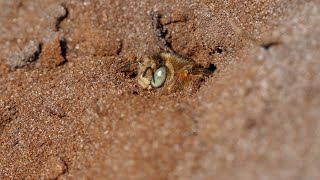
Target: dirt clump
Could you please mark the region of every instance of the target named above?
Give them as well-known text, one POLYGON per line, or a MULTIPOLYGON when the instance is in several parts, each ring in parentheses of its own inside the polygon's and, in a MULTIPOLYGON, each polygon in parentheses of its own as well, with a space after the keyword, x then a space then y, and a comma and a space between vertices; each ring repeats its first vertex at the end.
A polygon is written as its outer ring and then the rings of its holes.
POLYGON ((66 52, 66 48, 65 41, 57 38, 58 39, 54 39, 53 41, 43 45, 43 49, 41 53, 40 59, 39 61, 42 67, 47 68, 53 68, 58 66, 61 65, 67 61, 65 57, 66 52))

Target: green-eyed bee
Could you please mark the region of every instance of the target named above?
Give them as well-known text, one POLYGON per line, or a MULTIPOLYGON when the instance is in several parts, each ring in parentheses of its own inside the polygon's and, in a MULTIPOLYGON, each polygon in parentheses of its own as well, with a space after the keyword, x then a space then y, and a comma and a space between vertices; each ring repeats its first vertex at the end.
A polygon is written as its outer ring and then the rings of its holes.
POLYGON ((166 31, 163 30, 163 26, 160 22, 160 16, 158 12, 151 11, 150 15, 151 15, 153 27, 154 27, 155 34, 160 43, 161 52, 151 56, 144 57, 142 61, 127 64, 120 69, 122 72, 135 71, 136 77, 138 83, 143 89, 152 90, 157 90, 168 93, 185 90, 192 85, 192 82, 196 82, 196 80, 202 79, 206 76, 210 75, 212 71, 206 68, 204 68, 191 59, 185 58, 180 55, 174 51, 171 47, 170 43, 166 42, 165 35, 166 31))

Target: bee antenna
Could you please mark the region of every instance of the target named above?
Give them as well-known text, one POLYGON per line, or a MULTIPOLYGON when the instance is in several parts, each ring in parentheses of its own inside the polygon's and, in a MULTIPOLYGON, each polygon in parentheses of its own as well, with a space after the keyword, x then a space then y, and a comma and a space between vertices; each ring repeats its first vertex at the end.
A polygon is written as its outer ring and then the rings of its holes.
POLYGON ((140 65, 140 62, 131 62, 127 63, 123 66, 116 70, 119 72, 125 72, 130 70, 127 70, 131 68, 129 67, 136 64, 140 65))

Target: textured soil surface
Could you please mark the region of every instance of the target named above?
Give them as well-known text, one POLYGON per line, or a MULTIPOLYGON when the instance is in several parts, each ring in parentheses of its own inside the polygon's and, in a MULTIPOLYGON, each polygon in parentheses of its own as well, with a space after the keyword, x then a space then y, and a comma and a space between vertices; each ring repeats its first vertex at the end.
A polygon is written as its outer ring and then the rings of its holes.
POLYGON ((9 0, 0 0, 0 179, 289 179, 320 179, 320 38, 320 0, 294 0, 290 1, 274 0, 247 1, 203 0, 158 1, 154 0, 9 0), (128 62, 140 60, 144 57, 160 51, 153 29, 150 16, 150 11, 157 11, 162 15, 161 20, 167 34, 165 38, 176 52, 195 61, 205 67, 214 65, 217 69, 194 91, 187 91, 165 94, 141 89, 136 78, 125 75, 117 70, 128 62))

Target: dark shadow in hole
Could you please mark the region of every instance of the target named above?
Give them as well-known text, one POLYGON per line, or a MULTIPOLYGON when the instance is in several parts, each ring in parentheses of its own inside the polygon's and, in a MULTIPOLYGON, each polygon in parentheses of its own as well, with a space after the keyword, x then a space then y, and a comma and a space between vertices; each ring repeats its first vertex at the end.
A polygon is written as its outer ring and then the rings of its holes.
POLYGON ((215 46, 215 51, 219 54, 223 54, 221 53, 225 50, 221 47, 217 46, 216 48, 215 46))
POLYGON ((260 45, 260 46, 266 50, 269 50, 271 47, 276 46, 282 43, 280 42, 267 42, 269 43, 264 43, 260 45))
POLYGON ((207 69, 212 72, 214 72, 217 68, 214 64, 210 64, 208 68, 207 69))
POLYGON ((129 77, 130 78, 134 78, 138 75, 137 74, 136 72, 131 72, 127 74, 129 77))
POLYGON ((131 94, 135 95, 139 95, 139 92, 135 90, 131 92, 133 93, 131 94))
POLYGON ((32 58, 31 56, 29 62, 33 62, 39 60, 40 56, 40 55, 42 52, 42 48, 43 44, 41 43, 39 43, 38 48, 39 49, 35 52, 34 53, 32 56, 32 58))
POLYGON ((67 59, 66 56, 68 48, 67 46, 67 42, 66 39, 62 38, 64 39, 61 39, 59 43, 60 43, 61 53, 62 57, 64 57, 66 63, 67 59))
POLYGON ((225 51, 221 46, 217 46, 209 52, 209 55, 213 55, 217 53, 217 54, 221 54, 225 51))

